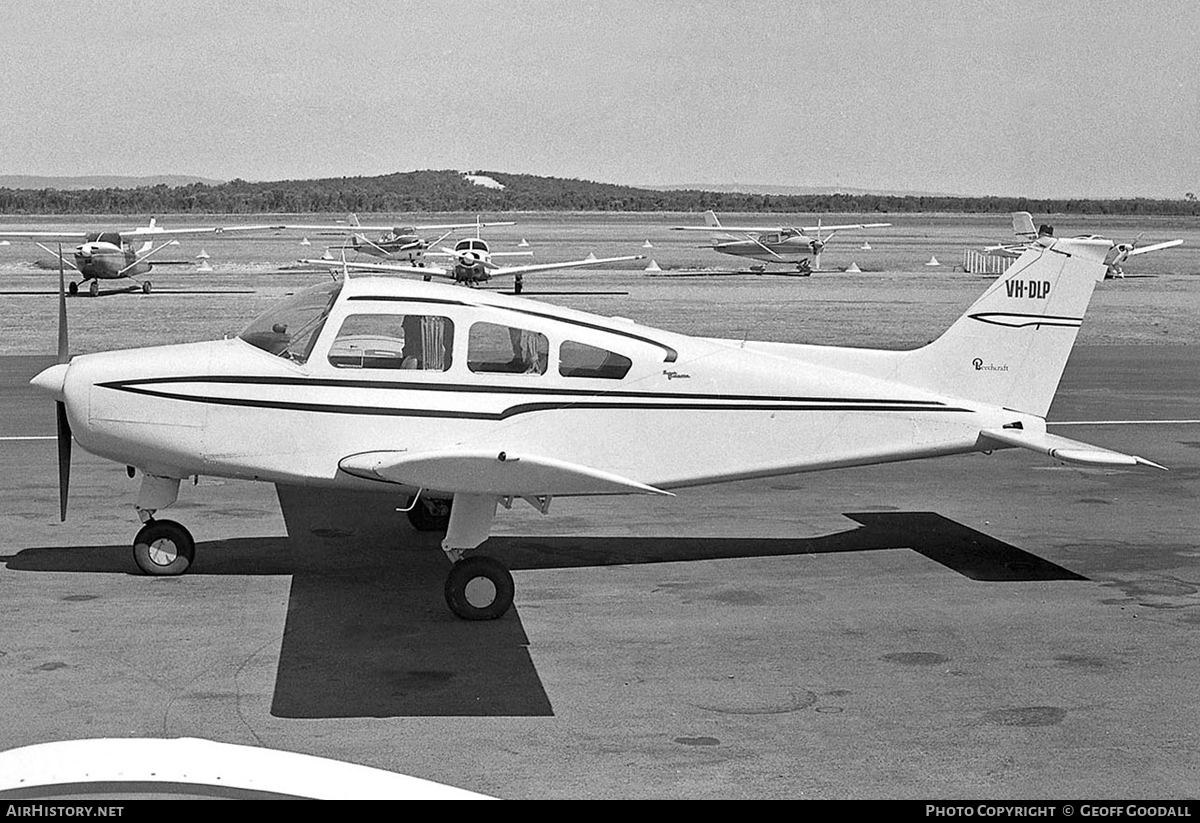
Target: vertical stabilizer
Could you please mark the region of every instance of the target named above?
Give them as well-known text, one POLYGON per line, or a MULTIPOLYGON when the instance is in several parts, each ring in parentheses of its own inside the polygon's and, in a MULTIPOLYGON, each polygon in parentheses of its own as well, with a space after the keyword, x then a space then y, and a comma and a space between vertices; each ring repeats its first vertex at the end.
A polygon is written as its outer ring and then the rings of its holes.
POLYGON ((1028 249, 942 336, 925 347, 902 355, 897 376, 905 382, 957 397, 992 404, 1044 417, 1048 411, 1096 283, 1105 277, 1104 259, 1112 244, 1106 240, 1042 238, 1028 249))
POLYGON ((1030 212, 1013 212, 1012 217, 1013 231, 1015 235, 1029 241, 1033 240, 1039 235, 1034 226, 1030 212))

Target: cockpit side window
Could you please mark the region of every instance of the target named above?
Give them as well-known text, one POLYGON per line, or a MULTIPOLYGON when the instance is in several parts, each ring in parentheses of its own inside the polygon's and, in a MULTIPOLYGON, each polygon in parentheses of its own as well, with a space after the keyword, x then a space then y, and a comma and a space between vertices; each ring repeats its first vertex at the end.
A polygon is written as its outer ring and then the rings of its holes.
POLYGON ((549 346, 546 336, 538 332, 485 322, 476 322, 471 327, 468 339, 468 368, 475 373, 511 373, 544 374, 547 368, 549 346))
POLYGON ((633 364, 630 358, 598 347, 572 341, 564 341, 560 347, 559 358, 559 371, 562 376, 608 379, 621 379, 627 374, 633 364))
POLYGON ((303 290, 281 301, 256 319, 239 335, 240 339, 272 354, 301 363, 306 361, 332 306, 336 300, 342 285, 340 280, 303 290))
POLYGON ((408 369, 431 371, 444 371, 449 370, 452 360, 454 326, 450 319, 444 316, 384 314, 357 314, 346 317, 329 349, 328 361, 337 368, 408 369))

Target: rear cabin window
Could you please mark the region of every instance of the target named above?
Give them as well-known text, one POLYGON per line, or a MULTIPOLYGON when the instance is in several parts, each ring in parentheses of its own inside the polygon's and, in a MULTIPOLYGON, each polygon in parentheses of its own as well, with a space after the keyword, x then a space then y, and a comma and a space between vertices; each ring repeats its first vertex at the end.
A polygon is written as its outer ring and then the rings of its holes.
POLYGON ((621 379, 628 373, 632 364, 630 358, 604 349, 572 341, 564 341, 560 347, 559 360, 559 371, 562 376, 608 379, 621 379))
POLYGON ((411 370, 446 371, 451 366, 453 343, 453 322, 443 316, 381 314, 359 314, 347 317, 342 324, 328 354, 329 363, 340 368, 400 369, 411 370))
POLYGON ((471 326, 468 339, 468 368, 475 373, 511 373, 544 374, 547 368, 549 345, 545 335, 529 330, 478 321, 471 326))

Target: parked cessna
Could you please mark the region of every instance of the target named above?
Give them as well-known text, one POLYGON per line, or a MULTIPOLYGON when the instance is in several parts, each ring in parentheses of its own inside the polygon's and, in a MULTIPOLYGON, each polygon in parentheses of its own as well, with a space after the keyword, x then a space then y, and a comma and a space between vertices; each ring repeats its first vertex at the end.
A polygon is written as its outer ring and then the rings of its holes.
MULTIPOLYGON (((1031 215, 1027 212, 1013 212, 1012 217, 1014 235, 1022 239, 1019 243, 990 246, 983 251, 993 255, 1017 258, 1033 243, 1041 237, 1052 237, 1055 231, 1051 225, 1043 224, 1035 231, 1031 215)), ((1130 257, 1177 246, 1183 243, 1182 239, 1167 241, 1147 246, 1138 246, 1140 235, 1131 243, 1113 243, 1104 261, 1107 267, 1106 279, 1124 277, 1123 265, 1130 257)), ((1077 239, 1105 240, 1100 235, 1078 235, 1077 239)))
POLYGON ((228 231, 253 231, 274 228, 269 226, 205 227, 165 229, 157 225, 155 218, 150 218, 148 225, 127 230, 94 231, 74 230, 60 232, 48 231, 0 231, 0 237, 16 237, 35 240, 38 246, 56 258, 61 265, 69 266, 79 274, 79 282, 71 282, 68 287, 71 295, 77 294, 80 284, 90 281, 89 294, 94 297, 99 293, 99 279, 132 279, 145 294, 150 294, 152 286, 150 281, 136 279, 152 270, 153 265, 147 260, 153 255, 170 246, 179 244, 177 240, 171 239, 156 245, 156 240, 168 235, 201 234, 217 234, 228 231), (79 242, 71 259, 44 244, 42 241, 79 242))
POLYGON ((475 228, 477 237, 481 228, 516 225, 513 221, 495 222, 481 222, 417 226, 411 225, 387 226, 362 226, 356 214, 351 214, 347 224, 337 225, 320 224, 315 225, 288 224, 280 227, 287 230, 322 231, 341 231, 349 233, 343 245, 328 247, 328 251, 338 250, 360 252, 413 266, 423 266, 425 254, 440 243, 455 230, 475 228), (370 239, 365 232, 383 232, 375 240, 370 239), (426 236, 433 232, 441 232, 440 236, 430 241, 426 236))
MULTIPOLYGON (((796 227, 779 226, 769 227, 743 227, 723 226, 712 210, 705 212, 706 226, 674 226, 673 231, 703 231, 712 233, 711 248, 717 252, 767 263, 792 264, 797 266, 796 275, 805 276, 820 268, 820 254, 836 231, 888 227, 891 223, 866 223, 826 226, 796 227), (808 237, 808 232, 816 232, 815 237, 808 237), (822 230, 831 232, 822 238, 822 230)), ((752 265, 750 269, 761 273, 766 270, 764 265, 752 265)))
POLYGON ((416 266, 399 264, 334 261, 328 258, 302 260, 303 263, 329 266, 334 272, 347 270, 420 274, 427 283, 434 277, 450 279, 461 285, 474 286, 487 282, 495 277, 514 276, 514 293, 521 294, 523 287, 523 276, 530 273, 573 268, 598 266, 618 262, 644 259, 644 254, 604 258, 589 257, 581 260, 516 266, 501 266, 492 259, 498 256, 530 256, 532 252, 491 252, 488 242, 478 237, 460 239, 452 249, 443 247, 439 253, 453 259, 453 264, 448 268, 426 263, 416 266))
POLYGON ((343 277, 295 293, 252 322, 236 339, 68 356, 65 298, 60 297, 59 361, 30 382, 58 402, 61 515, 65 518, 72 435, 85 450, 143 472, 136 510, 144 524, 132 543, 135 562, 148 575, 181 575, 195 559, 195 541, 184 526, 155 516, 176 501, 181 479, 200 474, 287 484, 385 490, 403 501, 416 528, 446 530, 442 548, 452 562, 444 593, 452 613, 466 619, 494 619, 509 610, 514 579, 500 562, 476 551, 488 538, 497 507, 524 500, 544 515, 557 495, 663 494, 702 484, 1018 447, 1070 463, 1095 466, 1160 466, 1148 460, 1048 434, 1045 419, 1095 285, 1104 276, 1110 241, 1041 237, 940 337, 920 350, 890 351, 693 337, 505 295, 393 277, 343 277))

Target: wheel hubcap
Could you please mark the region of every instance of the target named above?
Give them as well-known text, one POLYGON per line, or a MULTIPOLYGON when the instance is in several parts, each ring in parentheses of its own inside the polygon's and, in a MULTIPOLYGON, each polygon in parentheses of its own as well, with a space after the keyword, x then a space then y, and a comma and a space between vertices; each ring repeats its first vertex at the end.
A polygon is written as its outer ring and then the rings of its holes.
POLYGON ((176 561, 179 555, 175 542, 167 538, 161 538, 150 544, 148 554, 151 561, 160 566, 167 566, 176 561))
POLYGON ((481 576, 469 581, 464 588, 464 596, 469 605, 475 608, 484 608, 490 605, 495 601, 497 594, 497 587, 489 578, 481 576))

